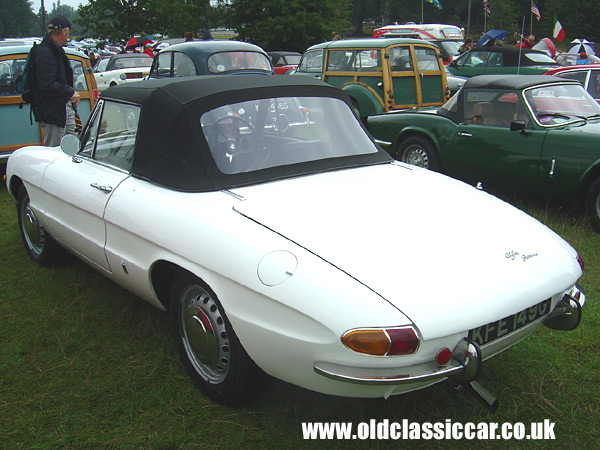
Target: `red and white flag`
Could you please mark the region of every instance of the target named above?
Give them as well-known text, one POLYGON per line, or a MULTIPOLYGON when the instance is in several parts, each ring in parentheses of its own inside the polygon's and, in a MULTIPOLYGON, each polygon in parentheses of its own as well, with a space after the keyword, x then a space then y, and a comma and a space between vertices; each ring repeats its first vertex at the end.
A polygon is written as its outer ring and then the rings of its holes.
POLYGON ((565 36, 565 32, 555 14, 554 18, 554 22, 553 37, 560 42, 562 42, 565 36))

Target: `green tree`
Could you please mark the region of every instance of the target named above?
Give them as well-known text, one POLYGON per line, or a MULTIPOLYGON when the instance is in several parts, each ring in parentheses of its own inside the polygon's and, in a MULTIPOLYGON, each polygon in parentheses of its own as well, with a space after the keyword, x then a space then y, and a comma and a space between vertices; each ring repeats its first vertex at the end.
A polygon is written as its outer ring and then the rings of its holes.
MULTIPOLYGON (((564 42, 569 43, 573 40, 579 38, 594 42, 600 42, 600 31, 597 25, 600 21, 600 10, 597 2, 577 2, 570 0, 545 0, 545 8, 542 12, 542 22, 544 22, 546 33, 550 37, 553 27, 553 21, 555 13, 563 28, 566 36, 564 42)), ((567 43, 566 47, 570 47, 567 43)))
POLYGON ((228 25, 238 32, 238 39, 252 42, 268 50, 287 50, 303 52, 307 47, 316 43, 330 40, 340 29, 349 25, 347 21, 351 9, 348 0, 267 0, 260 2, 253 0, 232 0, 226 7, 228 25))
POLYGON ((364 35, 363 28, 363 20, 369 18, 379 18, 382 0, 354 0, 352 7, 352 24, 355 32, 351 33, 355 36, 360 36, 364 35))
POLYGON ((0 0, 0 38, 13 37, 23 37, 31 34, 31 30, 35 23, 35 16, 31 10, 30 4, 28 0, 0 0))
MULTIPOLYGON (((499 29, 508 31, 513 36, 515 32, 519 33, 522 28, 522 15, 517 6, 513 0, 490 0, 489 5, 490 5, 491 13, 487 20, 487 29, 499 29)), ((529 35, 529 30, 524 32, 529 35)))
POLYGON ((88 34, 94 37, 122 43, 132 36, 144 34, 157 34, 177 36, 182 36, 187 31, 198 31, 210 25, 208 17, 212 14, 209 0, 89 0, 88 4, 79 6, 79 24, 89 30, 88 34))

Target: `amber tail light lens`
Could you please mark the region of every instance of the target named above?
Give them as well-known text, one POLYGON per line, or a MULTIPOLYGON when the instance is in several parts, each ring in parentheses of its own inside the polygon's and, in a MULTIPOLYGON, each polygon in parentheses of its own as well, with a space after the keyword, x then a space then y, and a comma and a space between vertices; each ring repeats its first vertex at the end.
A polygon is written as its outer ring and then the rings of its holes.
POLYGON ((418 348, 419 344, 419 340, 415 330, 411 327, 403 327, 399 328, 363 329, 352 330, 345 333, 341 339, 343 344, 350 349, 356 352, 376 356, 389 356, 413 354, 418 348))

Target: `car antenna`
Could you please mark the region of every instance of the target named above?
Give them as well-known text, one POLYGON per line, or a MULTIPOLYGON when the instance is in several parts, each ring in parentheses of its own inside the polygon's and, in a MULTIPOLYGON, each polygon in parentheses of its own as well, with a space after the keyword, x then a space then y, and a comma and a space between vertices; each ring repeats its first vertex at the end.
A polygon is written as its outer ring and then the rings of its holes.
POLYGON ((523 16, 522 30, 521 33, 521 39, 519 47, 518 63, 517 70, 517 75, 521 74, 520 73, 521 58, 522 54, 522 50, 523 48, 521 44, 522 44, 524 37, 524 30, 525 20, 525 16, 523 16))

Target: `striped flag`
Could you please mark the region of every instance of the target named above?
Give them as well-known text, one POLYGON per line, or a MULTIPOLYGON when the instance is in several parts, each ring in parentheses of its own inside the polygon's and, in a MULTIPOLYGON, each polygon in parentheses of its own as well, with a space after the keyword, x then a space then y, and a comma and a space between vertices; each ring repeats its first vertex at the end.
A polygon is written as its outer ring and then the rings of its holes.
POLYGON ((562 42, 565 36, 565 32, 555 14, 554 18, 554 22, 553 37, 560 42, 562 42))
POLYGON ((533 1, 531 3, 531 10, 532 14, 536 16, 537 21, 540 21, 541 17, 540 11, 533 1))

